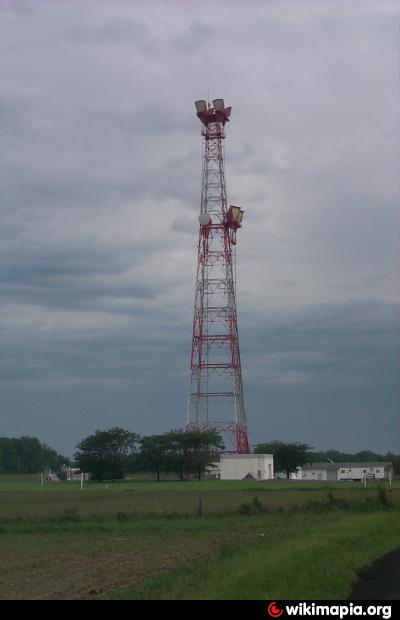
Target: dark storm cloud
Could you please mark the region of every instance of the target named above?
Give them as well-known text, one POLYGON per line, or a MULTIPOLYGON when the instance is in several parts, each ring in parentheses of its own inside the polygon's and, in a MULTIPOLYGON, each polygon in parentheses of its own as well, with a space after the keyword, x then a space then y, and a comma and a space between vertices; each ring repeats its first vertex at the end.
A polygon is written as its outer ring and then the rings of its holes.
MULTIPOLYGON (((256 328, 246 325, 241 329, 242 349, 248 415, 253 421, 252 442, 263 439, 303 440, 323 449, 338 445, 353 445, 355 450, 373 446, 384 451, 387 444, 386 433, 396 425, 395 403, 397 387, 396 332, 396 308, 373 302, 361 304, 329 304, 269 319, 256 328), (357 436, 348 437, 354 418, 361 424, 357 436), (377 423, 381 429, 379 438, 374 431, 377 423), (336 423, 345 416, 347 421, 344 425, 336 423), (257 433, 254 429, 255 424, 262 430, 257 433)), ((148 401, 160 411, 164 409, 162 397, 180 393, 179 387, 186 379, 189 344, 187 336, 190 323, 177 325, 168 317, 169 333, 161 333, 158 312, 150 312, 146 324, 146 333, 133 323, 125 325, 122 332, 117 325, 111 326, 101 316, 97 331, 93 331, 94 316, 91 321, 90 346, 83 347, 79 339, 71 336, 71 330, 60 331, 56 339, 52 336, 51 328, 12 343, 2 364, 2 371, 11 395, 18 384, 20 393, 27 390, 33 395, 51 390, 58 384, 60 390, 69 389, 73 396, 63 405, 58 404, 65 412, 78 407, 82 399, 92 407, 99 397, 90 394, 94 390, 119 400, 118 394, 133 391, 136 430, 148 429, 144 421, 139 424, 138 409, 146 410, 148 401)), ((165 431, 173 425, 180 426, 184 397, 181 393, 179 409, 158 422, 165 431)), ((132 425, 128 411, 123 405, 115 415, 122 425, 132 425)), ((51 396, 48 404, 56 405, 51 396)))
MULTIPOLYGON (((275 317, 258 325, 257 330, 248 325, 243 326, 241 333, 243 341, 242 352, 245 362, 245 373, 248 384, 264 385, 267 393, 270 386, 284 384, 294 387, 298 384, 309 385, 312 389, 318 386, 358 386, 385 383, 394 390, 396 382, 396 336, 397 332, 396 307, 376 302, 369 303, 331 304, 309 308, 279 318, 275 317)), ((105 370, 111 377, 118 374, 120 365, 135 366, 140 358, 145 365, 151 367, 156 375, 164 368, 163 383, 171 380, 177 366, 186 371, 186 364, 179 359, 179 352, 189 347, 187 332, 189 321, 185 325, 175 324, 169 320, 169 330, 163 334, 158 315, 159 310, 153 307, 147 310, 147 323, 151 328, 149 334, 137 328, 132 320, 132 331, 125 331, 129 323, 125 323, 122 333, 118 333, 119 325, 115 323, 115 333, 100 330, 94 335, 91 348, 82 350, 84 357, 98 364, 100 359, 105 370)), ((68 360, 68 351, 73 350, 79 355, 79 345, 71 340, 71 333, 66 321, 64 334, 61 325, 56 342, 52 343, 52 339, 42 339, 40 333, 33 333, 28 339, 15 333, 9 344, 36 348, 52 352, 53 357, 68 360), (63 340, 64 347, 59 348, 63 340)), ((75 371, 71 365, 72 377, 76 374, 82 378, 82 367, 78 366, 75 371)), ((152 297, 142 292, 137 297, 146 300, 152 297)), ((68 378, 68 362, 64 368, 68 378)), ((143 312, 139 312, 139 318, 144 319, 143 312)), ((68 314, 64 313, 64 320, 68 321, 68 314)))
POLYGON ((81 260, 73 261, 70 256, 57 256, 53 255, 42 260, 37 257, 26 262, 20 261, 19 265, 5 266, 0 271, 0 292, 5 302, 16 302, 22 304, 36 304, 49 308, 82 309, 98 308, 104 297, 125 298, 132 300, 143 299, 155 299, 161 290, 153 288, 142 283, 136 284, 132 281, 124 283, 116 281, 119 271, 115 265, 108 273, 109 279, 99 279, 99 270, 94 261, 88 262, 81 260))
POLYGON ((338 444, 351 452, 366 446, 377 446, 381 452, 387 451, 388 437, 393 436, 394 442, 399 431, 398 416, 398 378, 399 368, 398 345, 398 306, 377 302, 329 304, 305 309, 301 312, 275 318, 258 330, 247 328, 242 343, 248 416, 253 418, 256 426, 262 430, 252 441, 279 439, 286 441, 304 441, 317 448, 328 449, 338 444))
POLYGON ((248 375, 250 382, 254 371, 254 381, 298 383, 311 383, 323 385, 344 384, 361 385, 365 382, 370 385, 376 381, 381 383, 383 375, 377 370, 385 368, 384 376, 386 381, 394 387, 396 382, 396 342, 398 329, 397 320, 397 306, 376 301, 341 304, 324 304, 312 307, 272 320, 267 328, 261 329, 262 338, 259 333, 247 328, 246 342, 252 352, 248 375))

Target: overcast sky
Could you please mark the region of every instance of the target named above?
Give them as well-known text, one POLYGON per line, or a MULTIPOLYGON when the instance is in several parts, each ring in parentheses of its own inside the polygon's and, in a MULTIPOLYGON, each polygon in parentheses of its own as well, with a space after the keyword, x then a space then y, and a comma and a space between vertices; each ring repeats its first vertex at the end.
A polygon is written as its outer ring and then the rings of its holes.
POLYGON ((198 98, 222 98, 233 108, 226 139, 226 173, 228 201, 246 210, 237 250, 238 316, 246 410, 251 443, 274 440, 303 441, 319 449, 399 451, 398 397, 399 305, 399 3, 391 0, 193 1, 0 0, 1 225, 0 230, 0 379, 0 436, 34 435, 68 456, 88 433, 118 425, 145 435, 185 427, 201 176, 201 134, 193 103, 198 98))

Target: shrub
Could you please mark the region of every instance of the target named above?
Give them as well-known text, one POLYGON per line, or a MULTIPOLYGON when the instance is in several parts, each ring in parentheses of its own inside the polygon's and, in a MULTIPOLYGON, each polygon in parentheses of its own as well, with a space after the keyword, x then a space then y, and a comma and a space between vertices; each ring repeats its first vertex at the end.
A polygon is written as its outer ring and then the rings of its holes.
POLYGON ((77 512, 77 508, 68 508, 66 509, 65 509, 63 514, 59 516, 57 520, 61 522, 75 522, 80 521, 80 517, 77 512))
POLYGON ((387 509, 393 507, 393 502, 392 498, 387 492, 385 487, 381 486, 379 486, 377 490, 378 497, 378 501, 381 506, 387 509))
POLYGON ((330 505, 330 507, 339 509, 340 510, 348 510, 352 507, 351 506, 350 502, 344 498, 337 497, 336 498, 330 490, 328 493, 328 501, 330 505))
POLYGON ((238 508, 239 514, 248 515, 253 515, 265 513, 269 510, 259 499, 257 495, 255 495, 251 502, 241 504, 238 508))

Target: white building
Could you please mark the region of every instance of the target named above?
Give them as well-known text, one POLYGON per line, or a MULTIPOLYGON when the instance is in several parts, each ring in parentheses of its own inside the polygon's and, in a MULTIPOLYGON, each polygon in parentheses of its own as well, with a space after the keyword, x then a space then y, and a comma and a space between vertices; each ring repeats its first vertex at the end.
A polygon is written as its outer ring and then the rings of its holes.
POLYGON ((242 480, 247 478, 261 480, 268 480, 273 479, 274 475, 273 466, 273 454, 222 454, 220 458, 220 478, 224 480, 242 480))
POLYGON ((393 470, 392 463, 388 462, 369 462, 365 463, 337 463, 341 466, 338 469, 338 480, 361 480, 366 479, 385 480, 393 478, 393 470))
POLYGON ((334 481, 360 481, 365 479, 382 480, 387 480, 393 478, 393 472, 392 463, 388 462, 364 462, 362 463, 315 463, 307 465, 303 465, 301 469, 301 480, 334 481))

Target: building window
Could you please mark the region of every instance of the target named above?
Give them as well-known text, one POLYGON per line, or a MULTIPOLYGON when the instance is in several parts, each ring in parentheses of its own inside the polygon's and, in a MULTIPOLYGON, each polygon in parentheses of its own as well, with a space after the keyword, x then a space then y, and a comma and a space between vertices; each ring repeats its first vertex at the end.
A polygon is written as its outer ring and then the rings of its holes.
POLYGON ((363 473, 367 473, 369 471, 367 469, 363 469, 363 473))
POLYGON ((381 473, 381 469, 376 469, 375 472, 377 473, 381 473))
POLYGON ((345 469, 341 469, 341 473, 343 474, 347 472, 346 471, 345 469))

